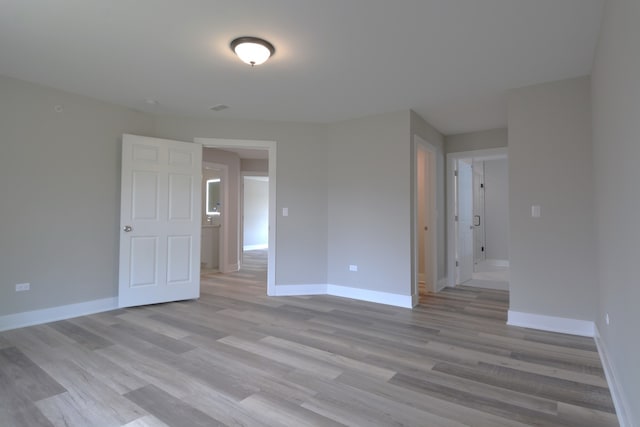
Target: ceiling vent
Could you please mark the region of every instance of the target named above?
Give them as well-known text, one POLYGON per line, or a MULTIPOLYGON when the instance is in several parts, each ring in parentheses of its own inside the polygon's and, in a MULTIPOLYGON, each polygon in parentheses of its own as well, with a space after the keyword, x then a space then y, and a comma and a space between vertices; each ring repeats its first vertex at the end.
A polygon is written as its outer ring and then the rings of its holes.
POLYGON ((229 108, 229 106, 223 104, 220 104, 210 107, 210 110, 215 111, 221 111, 229 108))

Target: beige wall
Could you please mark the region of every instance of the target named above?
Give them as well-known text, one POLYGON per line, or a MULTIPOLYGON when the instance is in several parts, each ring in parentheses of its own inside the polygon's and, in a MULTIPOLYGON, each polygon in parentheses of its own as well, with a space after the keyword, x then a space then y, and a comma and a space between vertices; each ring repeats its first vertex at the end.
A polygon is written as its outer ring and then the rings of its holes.
POLYGON ((494 129, 490 130, 451 135, 445 136, 445 149, 446 153, 462 152, 486 149, 508 147, 508 132, 506 128, 502 129, 494 129))
POLYGON ((268 159, 241 159, 241 172, 258 172, 266 174, 268 173, 268 159))
POLYGON ((9 78, 0 76, 0 237, 0 316, 9 314, 117 296, 118 264, 121 141, 123 133, 150 135, 153 131, 153 121, 147 116, 124 108, 9 78), (15 283, 31 282, 31 291, 15 293, 15 283), (53 111, 56 104, 64 109, 60 112, 53 111))
POLYGON ((598 45, 592 79, 594 148, 596 202, 597 258, 599 270, 598 279, 599 290, 597 296, 599 307, 596 323, 627 404, 628 425, 640 426, 640 371, 637 360, 640 349, 638 337, 640 289, 640 271, 638 264, 640 229, 637 224, 637 214, 640 210, 639 184, 640 180, 640 88, 638 77, 640 73, 640 3, 636 0, 610 0, 606 4, 601 36, 598 45), (609 325, 603 320, 608 312, 610 319, 609 325))
POLYGON ((594 320, 596 307, 593 172, 591 137, 590 78, 577 78, 517 89, 510 92, 508 104, 509 150, 509 204, 510 310, 574 319, 594 320), (541 205, 541 218, 531 218, 531 205, 541 205))

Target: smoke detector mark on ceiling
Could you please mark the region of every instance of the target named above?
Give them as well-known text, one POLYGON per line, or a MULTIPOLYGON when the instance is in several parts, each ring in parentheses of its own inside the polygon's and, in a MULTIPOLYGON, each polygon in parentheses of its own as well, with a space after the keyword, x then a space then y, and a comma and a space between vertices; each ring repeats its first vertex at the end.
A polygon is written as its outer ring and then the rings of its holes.
POLYGON ((229 106, 223 104, 220 104, 210 107, 210 110, 215 111, 221 111, 229 108, 229 106))

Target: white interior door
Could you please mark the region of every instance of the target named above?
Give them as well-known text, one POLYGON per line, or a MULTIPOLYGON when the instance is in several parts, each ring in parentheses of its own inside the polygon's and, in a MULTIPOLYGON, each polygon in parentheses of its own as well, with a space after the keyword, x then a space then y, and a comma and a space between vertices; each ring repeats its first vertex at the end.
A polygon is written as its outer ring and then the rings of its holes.
POLYGON ((124 307, 198 298, 200 291, 200 230, 202 146, 198 144, 131 135, 125 134, 123 138, 122 159, 119 277, 119 306, 124 307))
POLYGON ((433 238, 435 238, 434 229, 434 199, 433 195, 434 187, 433 155, 429 150, 418 144, 416 148, 417 160, 417 166, 416 170, 417 176, 416 184, 417 194, 417 216, 418 238, 418 280, 424 282, 426 290, 436 292, 435 279, 435 255, 433 238))
POLYGON ((457 283, 464 283, 472 278, 473 270, 473 192, 473 170, 471 160, 458 160, 457 192, 458 198, 457 202, 458 208, 457 237, 458 239, 456 259, 458 262, 458 279, 457 283))

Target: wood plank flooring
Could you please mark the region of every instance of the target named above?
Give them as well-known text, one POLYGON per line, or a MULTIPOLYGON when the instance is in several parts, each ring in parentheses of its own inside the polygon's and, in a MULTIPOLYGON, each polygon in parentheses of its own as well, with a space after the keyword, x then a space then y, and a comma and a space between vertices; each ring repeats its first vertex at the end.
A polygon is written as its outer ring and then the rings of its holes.
POLYGON ((244 270, 231 275, 205 274, 200 300, 119 310, 0 333, 0 426, 125 426, 129 427, 248 426, 562 426, 618 426, 596 347, 591 339, 505 326, 508 292, 460 287, 421 296, 421 306, 410 310, 326 296, 298 297, 266 297, 266 252, 255 251, 246 254, 244 270))

